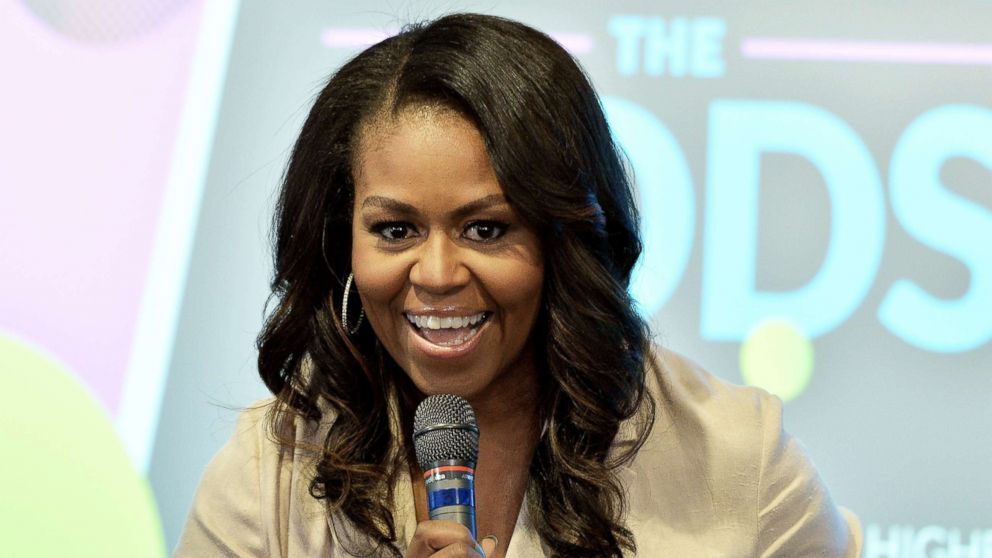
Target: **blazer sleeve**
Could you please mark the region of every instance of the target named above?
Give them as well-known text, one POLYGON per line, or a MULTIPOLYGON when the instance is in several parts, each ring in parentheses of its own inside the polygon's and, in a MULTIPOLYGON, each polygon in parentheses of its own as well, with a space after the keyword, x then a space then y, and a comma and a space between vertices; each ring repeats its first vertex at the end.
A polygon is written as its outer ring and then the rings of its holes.
POLYGON ((174 556, 179 558, 211 556, 224 557, 270 557, 261 514, 260 495, 260 453, 262 445, 264 409, 255 408, 242 413, 237 422, 234 434, 207 466, 196 493, 193 504, 174 556))
POLYGON ((853 513, 835 505, 827 489, 799 441, 788 435, 782 428, 782 408, 779 398, 762 392, 763 435, 758 490, 758 555, 762 557, 785 557, 806 556, 855 558, 861 555, 862 535, 859 521, 853 513))

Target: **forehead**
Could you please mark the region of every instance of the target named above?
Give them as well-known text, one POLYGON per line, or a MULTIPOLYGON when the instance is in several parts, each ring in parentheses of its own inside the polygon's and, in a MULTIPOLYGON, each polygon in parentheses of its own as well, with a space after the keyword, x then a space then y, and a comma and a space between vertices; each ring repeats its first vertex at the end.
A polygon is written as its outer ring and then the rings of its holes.
POLYGON ((359 133, 353 166, 356 203, 370 195, 384 195, 412 202, 423 201, 424 196, 435 202, 454 199, 461 200, 502 191, 494 172, 481 135, 471 121, 454 110, 434 107, 407 108, 395 115, 381 117, 363 126, 359 133))

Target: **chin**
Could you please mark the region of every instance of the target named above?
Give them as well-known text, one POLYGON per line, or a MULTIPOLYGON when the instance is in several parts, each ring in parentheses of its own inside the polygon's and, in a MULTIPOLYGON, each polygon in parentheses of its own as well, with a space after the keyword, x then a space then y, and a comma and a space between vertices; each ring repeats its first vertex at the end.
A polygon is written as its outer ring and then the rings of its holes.
POLYGON ((405 369, 406 374, 421 393, 426 396, 446 393, 460 396, 468 400, 472 400, 488 386, 488 382, 480 382, 478 376, 462 368, 448 371, 440 370, 435 366, 428 371, 415 365, 409 369, 405 369))

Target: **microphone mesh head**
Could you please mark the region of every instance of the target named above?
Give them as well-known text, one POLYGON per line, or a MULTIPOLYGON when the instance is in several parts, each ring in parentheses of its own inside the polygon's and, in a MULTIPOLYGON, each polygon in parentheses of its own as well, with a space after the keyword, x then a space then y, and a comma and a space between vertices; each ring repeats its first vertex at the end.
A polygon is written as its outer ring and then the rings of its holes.
POLYGON ((450 460, 466 461, 474 465, 477 461, 479 443, 477 425, 474 411, 468 402, 460 396, 448 394, 440 394, 427 397, 417 407, 414 418, 414 442, 417 458, 421 469, 427 470, 433 462, 450 460), (424 429, 440 425, 461 426, 454 428, 444 428, 423 432, 424 429))

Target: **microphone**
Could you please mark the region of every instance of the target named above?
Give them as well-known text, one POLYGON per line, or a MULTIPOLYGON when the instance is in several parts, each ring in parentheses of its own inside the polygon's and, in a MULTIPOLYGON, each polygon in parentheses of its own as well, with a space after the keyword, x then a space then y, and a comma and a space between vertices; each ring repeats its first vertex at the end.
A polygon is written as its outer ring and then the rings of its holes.
POLYGON ((430 519, 450 520, 464 525, 476 539, 474 478, 479 448, 479 432, 474 411, 466 400, 456 395, 440 394, 426 397, 415 410, 413 439, 418 463, 423 471, 430 519))

